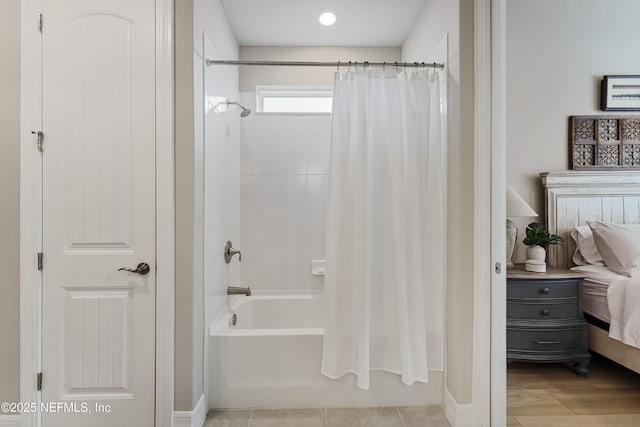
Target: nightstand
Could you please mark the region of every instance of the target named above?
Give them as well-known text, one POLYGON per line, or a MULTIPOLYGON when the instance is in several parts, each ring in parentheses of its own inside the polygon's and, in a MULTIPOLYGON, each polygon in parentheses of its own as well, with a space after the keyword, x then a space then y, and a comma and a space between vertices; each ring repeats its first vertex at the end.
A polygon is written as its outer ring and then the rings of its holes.
POLYGON ((535 273, 526 271, 518 267, 507 270, 507 361, 548 362, 574 362, 573 369, 578 375, 587 376, 591 356, 588 351, 587 324, 583 317, 580 299, 583 276, 569 270, 549 268, 546 273, 535 273))

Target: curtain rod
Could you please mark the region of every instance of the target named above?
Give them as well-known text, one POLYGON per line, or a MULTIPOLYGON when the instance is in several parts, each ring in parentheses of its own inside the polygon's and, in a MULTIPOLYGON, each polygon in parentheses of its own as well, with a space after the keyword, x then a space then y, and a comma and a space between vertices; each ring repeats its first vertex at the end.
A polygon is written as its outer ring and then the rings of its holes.
POLYGON ((355 61, 322 62, 300 61, 255 61, 233 60, 211 60, 207 58, 205 62, 207 66, 220 65, 238 65, 261 66, 301 66, 324 67, 374 66, 379 66, 400 67, 407 68, 411 67, 416 68, 420 67, 439 68, 444 68, 444 64, 435 62, 431 63, 419 62, 371 62, 365 61, 361 62, 355 61))

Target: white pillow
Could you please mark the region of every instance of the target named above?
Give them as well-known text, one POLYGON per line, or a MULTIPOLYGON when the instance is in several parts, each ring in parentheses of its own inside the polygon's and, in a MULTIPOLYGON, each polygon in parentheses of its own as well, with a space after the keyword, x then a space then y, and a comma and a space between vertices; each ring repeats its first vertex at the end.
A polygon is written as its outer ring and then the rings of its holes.
POLYGON ((629 277, 634 275, 640 271, 640 227, 637 225, 627 225, 606 223, 599 221, 588 222, 589 227, 591 228, 596 245, 606 264, 612 271, 629 277))
POLYGON ((575 229, 570 232, 570 236, 573 240, 576 246, 573 254, 572 259, 573 263, 577 266, 583 266, 588 265, 588 264, 582 255, 579 248, 578 243, 578 234, 576 230, 575 229))
POLYGON ((583 226, 578 226, 570 233, 576 242, 576 251, 574 254, 573 260, 576 265, 583 265, 587 264, 592 265, 605 265, 605 262, 596 245, 591 228, 587 225, 583 226), (584 263, 580 263, 583 259, 584 263))

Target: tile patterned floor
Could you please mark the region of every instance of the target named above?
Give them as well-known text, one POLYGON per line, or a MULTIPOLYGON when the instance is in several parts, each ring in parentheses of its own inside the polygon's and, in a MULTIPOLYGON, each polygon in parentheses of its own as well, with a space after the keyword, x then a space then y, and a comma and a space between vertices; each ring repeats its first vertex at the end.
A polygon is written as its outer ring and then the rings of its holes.
POLYGON ((601 356, 594 355, 589 374, 585 379, 576 375, 562 364, 541 364, 511 363, 507 369, 507 427, 565 427, 573 426, 606 427, 623 426, 627 427, 640 426, 640 375, 633 372, 601 356))
POLYGON ((281 409, 231 410, 213 410, 209 412, 204 427, 451 427, 442 410, 439 406, 426 406, 424 407, 407 407, 351 408, 304 409, 285 410, 281 409))

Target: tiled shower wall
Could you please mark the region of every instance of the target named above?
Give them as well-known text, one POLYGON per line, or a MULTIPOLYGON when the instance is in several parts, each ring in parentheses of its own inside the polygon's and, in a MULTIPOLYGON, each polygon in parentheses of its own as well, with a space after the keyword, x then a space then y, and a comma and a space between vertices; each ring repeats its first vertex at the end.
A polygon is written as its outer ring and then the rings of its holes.
POLYGON ((311 260, 325 259, 326 218, 328 186, 330 116, 326 114, 309 115, 289 114, 255 114, 255 93, 244 91, 241 95, 242 102, 254 113, 241 121, 240 210, 242 253, 242 282, 256 290, 322 290, 323 277, 311 275, 311 260))
MULTIPOLYGON (((238 99, 238 72, 236 67, 218 67, 206 69, 204 73, 204 99, 200 105, 204 105, 204 125, 202 129, 204 141, 204 216, 204 275, 205 325, 207 326, 225 310, 227 302, 226 288, 230 285, 238 285, 242 283, 241 266, 235 256, 231 265, 224 262, 224 245, 227 240, 232 241, 235 247, 240 247, 240 175, 240 122, 239 111, 235 109, 226 109, 225 100, 229 99, 234 100, 238 99)), ((224 57, 216 46, 207 38, 205 42, 205 57, 210 58, 224 57)))

